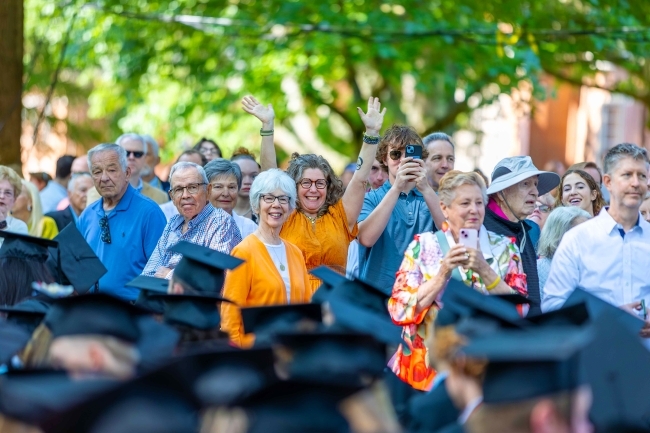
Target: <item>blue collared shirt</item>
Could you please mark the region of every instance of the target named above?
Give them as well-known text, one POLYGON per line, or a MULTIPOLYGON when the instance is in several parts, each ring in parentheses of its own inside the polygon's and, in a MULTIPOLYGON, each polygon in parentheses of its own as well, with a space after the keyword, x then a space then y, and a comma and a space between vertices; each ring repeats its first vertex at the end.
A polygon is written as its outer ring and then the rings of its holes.
MULTIPOLYGON (((359 274, 361 278, 373 283, 387 294, 391 293, 395 280, 395 275, 400 266, 407 248, 416 234, 432 231, 436 229, 428 207, 421 193, 414 188, 407 194, 401 193, 383 233, 371 248, 359 246, 359 274)), ((386 181, 383 186, 366 194, 362 210, 358 220, 360 222, 365 220, 381 202, 391 188, 390 182, 386 181)))
POLYGON ((126 300, 133 300, 137 298, 139 290, 125 287, 125 284, 140 275, 153 252, 166 224, 166 220, 160 208, 154 201, 137 193, 130 184, 117 206, 108 215, 108 221, 111 238, 111 244, 105 243, 101 240, 101 229, 98 222, 105 214, 103 207, 103 198, 89 205, 79 217, 78 224, 79 230, 108 271, 99 281, 99 290, 126 300))
POLYGON ((181 241, 185 241, 204 246, 223 253, 228 254, 242 239, 240 232, 232 216, 221 209, 215 208, 209 202, 199 214, 189 221, 187 232, 181 233, 184 222, 183 216, 177 214, 171 218, 164 231, 142 273, 143 275, 154 276, 159 267, 165 267, 173 270, 182 258, 182 254, 170 252, 170 248, 181 241))

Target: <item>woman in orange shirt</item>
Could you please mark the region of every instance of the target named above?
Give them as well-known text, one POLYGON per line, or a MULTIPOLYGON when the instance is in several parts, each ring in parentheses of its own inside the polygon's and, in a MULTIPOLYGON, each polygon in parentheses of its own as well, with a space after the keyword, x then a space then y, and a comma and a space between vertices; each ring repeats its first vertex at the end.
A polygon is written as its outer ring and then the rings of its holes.
MULTIPOLYGON (((263 172, 257 176, 250 189, 250 198, 253 211, 259 215, 257 231, 247 236, 230 253, 246 262, 233 270, 227 272, 222 295, 240 307, 258 306, 309 302, 312 293, 309 284, 309 279, 303 255, 298 247, 280 237, 283 225, 295 208, 296 198, 296 189, 294 181, 283 171, 274 169, 263 172)), ((231 341, 238 346, 248 347, 253 344, 254 335, 244 335, 240 312, 238 307, 222 304, 222 330, 229 333, 231 341)))
MULTIPOLYGON (((305 257, 307 269, 310 270, 321 265, 327 265, 345 275, 348 249, 350 242, 355 239, 358 233, 357 220, 362 208, 366 188, 366 184, 375 156, 386 109, 382 111, 379 99, 370 97, 368 101, 368 109, 366 114, 358 107, 359 114, 366 128, 363 138, 363 142, 357 162, 357 169, 345 191, 340 179, 336 176, 326 159, 319 155, 312 154, 300 155, 293 153, 287 172, 297 186, 298 201, 296 211, 290 215, 280 234, 282 238, 291 242, 299 247, 305 257)), ((242 102, 244 110, 258 118, 262 123, 261 170, 277 167, 276 156, 273 141, 274 111, 271 105, 265 106, 261 104, 252 96, 246 96, 242 102)), ((310 286, 312 293, 320 286, 320 280, 310 275, 310 286)))

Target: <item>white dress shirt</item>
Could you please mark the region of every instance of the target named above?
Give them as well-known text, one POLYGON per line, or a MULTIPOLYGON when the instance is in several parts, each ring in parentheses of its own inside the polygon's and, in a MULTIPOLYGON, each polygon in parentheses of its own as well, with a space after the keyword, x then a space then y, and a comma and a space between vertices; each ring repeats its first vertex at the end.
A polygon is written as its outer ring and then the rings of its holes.
POLYGON ((650 300, 650 281, 648 277, 650 269, 650 224, 640 217, 636 226, 622 236, 623 229, 604 208, 597 216, 569 230, 564 236, 553 258, 549 276, 543 291, 542 310, 548 311, 560 308, 575 289, 580 288, 616 306, 627 304, 645 299, 647 304, 650 300))
POLYGON ((235 222, 239 229, 241 234, 242 239, 256 231, 258 227, 258 225, 248 218, 240 216, 233 211, 231 216, 234 218, 235 222))

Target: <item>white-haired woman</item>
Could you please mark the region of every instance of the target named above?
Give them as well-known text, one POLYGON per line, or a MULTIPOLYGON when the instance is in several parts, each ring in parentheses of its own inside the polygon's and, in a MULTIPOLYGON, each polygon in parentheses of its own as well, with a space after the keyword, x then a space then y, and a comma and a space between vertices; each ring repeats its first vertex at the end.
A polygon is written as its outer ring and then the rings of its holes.
POLYGON ((527 284, 518 247, 511 238, 487 230, 483 224, 487 199, 486 188, 483 180, 477 172, 466 173, 454 170, 445 174, 440 181, 438 192, 442 211, 446 220, 439 233, 428 232, 417 235, 407 249, 402 263, 397 273, 388 308, 394 323, 403 326, 403 337, 408 346, 400 345, 390 364, 392 371, 401 379, 417 390, 430 390, 435 373, 428 360, 428 350, 424 343, 430 323, 435 319, 436 314, 427 314, 438 310, 442 294, 451 278, 459 279, 468 286, 486 295, 518 293, 527 296, 527 284), (461 229, 470 229, 478 231, 476 244, 467 247, 459 242, 461 229))
MULTIPOLYGON (((246 238, 232 250, 232 255, 244 260, 244 264, 227 273, 224 285, 223 296, 241 307, 271 305, 308 302, 311 296, 308 275, 303 255, 298 247, 280 238, 280 233, 285 222, 296 206, 296 186, 294 180, 280 169, 270 169, 258 175, 251 186, 250 195, 252 209, 259 217, 257 230, 246 238)), ((253 335, 244 335, 240 314, 237 307, 223 304, 222 309, 222 329, 230 334, 231 341, 238 346, 250 346, 253 341, 253 335)))
POLYGON ((591 215, 585 210, 576 206, 557 207, 550 213, 542 230, 538 246, 538 251, 539 257, 537 261, 537 265, 541 295, 543 300, 543 289, 549 274, 553 257, 565 233, 574 227, 590 219, 591 215))

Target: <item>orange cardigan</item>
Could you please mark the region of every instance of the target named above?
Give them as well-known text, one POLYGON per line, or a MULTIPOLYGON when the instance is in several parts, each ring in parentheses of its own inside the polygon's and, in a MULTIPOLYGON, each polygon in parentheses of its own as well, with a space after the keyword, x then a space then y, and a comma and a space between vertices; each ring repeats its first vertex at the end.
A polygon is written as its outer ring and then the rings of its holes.
MULTIPOLYGON (((252 233, 233 249, 231 254, 246 261, 242 265, 226 273, 223 293, 224 297, 236 303, 240 307, 287 304, 286 287, 265 245, 252 233)), ((302 303, 309 302, 312 294, 309 288, 309 278, 302 253, 296 246, 283 240, 286 249, 287 263, 291 284, 291 296, 290 303, 302 303)), ((229 333, 231 341, 238 346, 245 347, 250 347, 254 340, 253 334, 244 334, 239 308, 224 302, 221 309, 222 318, 221 325, 222 330, 229 333)))

